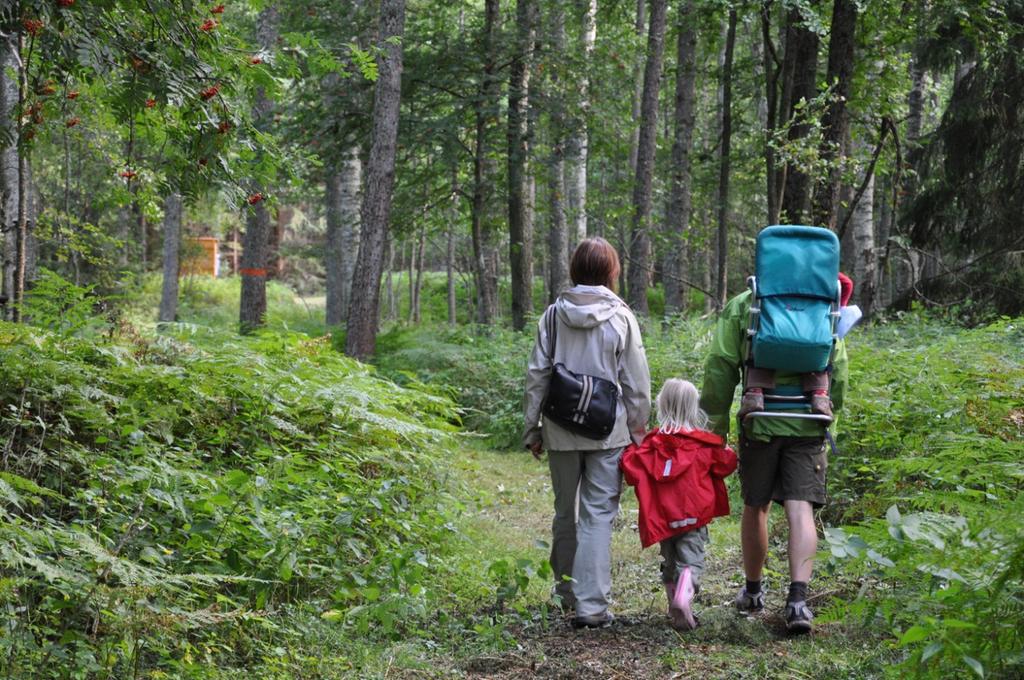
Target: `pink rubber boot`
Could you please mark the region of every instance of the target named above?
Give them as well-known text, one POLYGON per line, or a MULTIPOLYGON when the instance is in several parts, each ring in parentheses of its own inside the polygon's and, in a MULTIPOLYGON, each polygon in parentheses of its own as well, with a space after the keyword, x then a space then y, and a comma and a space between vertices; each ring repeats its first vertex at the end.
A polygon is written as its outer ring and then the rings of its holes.
POLYGON ((670 607, 673 621, 673 627, 679 630, 691 630, 697 628, 697 622, 692 612, 691 604, 695 593, 690 567, 684 567, 677 581, 675 590, 670 607))

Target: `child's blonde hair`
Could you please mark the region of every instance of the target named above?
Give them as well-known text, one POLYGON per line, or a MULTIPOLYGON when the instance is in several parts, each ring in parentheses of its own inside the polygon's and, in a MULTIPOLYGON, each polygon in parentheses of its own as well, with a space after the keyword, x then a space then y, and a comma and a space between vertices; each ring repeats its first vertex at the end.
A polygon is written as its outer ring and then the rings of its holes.
POLYGON ((691 382, 676 378, 666 380, 656 399, 657 411, 660 431, 668 434, 706 428, 708 423, 708 415, 699 407, 699 394, 697 389, 691 382))

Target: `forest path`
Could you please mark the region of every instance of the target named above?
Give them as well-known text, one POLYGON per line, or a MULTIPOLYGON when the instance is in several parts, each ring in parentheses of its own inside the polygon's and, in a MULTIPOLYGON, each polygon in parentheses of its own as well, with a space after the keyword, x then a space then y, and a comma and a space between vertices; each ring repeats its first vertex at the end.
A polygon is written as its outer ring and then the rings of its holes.
MULTIPOLYGON (((624 487, 621 513, 613 534, 612 554, 613 610, 618 618, 611 628, 600 630, 573 631, 568 618, 544 609, 551 585, 543 579, 532 578, 520 610, 506 626, 515 641, 512 647, 452 660, 458 667, 448 669, 466 677, 507 678, 539 677, 544 678, 860 678, 880 676, 888 655, 884 638, 866 635, 862 629, 840 622, 818 624, 811 636, 787 637, 781 615, 786 565, 780 513, 774 513, 767 576, 769 589, 766 612, 759 617, 741 618, 730 605, 742 578, 739 544, 738 504, 734 495, 732 516, 712 522, 706 577, 695 608, 702 625, 691 633, 678 633, 669 628, 658 568, 660 557, 655 547, 642 551, 636 530, 637 504, 632 488, 624 487)), ((535 565, 546 559, 550 528, 552 498, 546 462, 538 463, 525 452, 501 452, 467 449, 456 466, 474 497, 462 522, 474 558, 485 571, 496 560, 530 559, 535 565)), ((819 571, 812 585, 812 607, 822 614, 838 585, 819 571)))

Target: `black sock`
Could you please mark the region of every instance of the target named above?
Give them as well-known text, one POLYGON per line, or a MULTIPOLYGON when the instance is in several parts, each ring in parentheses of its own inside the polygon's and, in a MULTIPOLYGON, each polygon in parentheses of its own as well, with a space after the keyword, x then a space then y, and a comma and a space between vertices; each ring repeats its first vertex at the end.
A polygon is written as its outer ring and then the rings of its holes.
POLYGON ((789 602, 794 602, 805 601, 807 597, 808 583, 795 581, 790 583, 789 594, 787 600, 789 602))
POLYGON ((761 592, 761 580, 754 581, 748 580, 746 582, 746 592, 751 595, 757 594, 761 592))

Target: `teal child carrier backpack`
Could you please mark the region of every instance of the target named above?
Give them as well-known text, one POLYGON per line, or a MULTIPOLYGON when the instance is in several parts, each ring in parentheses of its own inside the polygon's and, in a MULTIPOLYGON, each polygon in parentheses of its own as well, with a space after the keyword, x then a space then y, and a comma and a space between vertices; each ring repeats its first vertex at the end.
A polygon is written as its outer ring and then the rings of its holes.
MULTIPOLYGON (((836 326, 839 315, 840 287, 838 279, 840 246, 837 236, 828 229, 806 226, 780 225, 767 227, 758 234, 755 259, 755 275, 747 280, 753 294, 745 366, 796 373, 829 371, 836 340, 836 326)), ((770 398, 774 402, 792 402, 777 404, 776 411, 802 408, 800 391, 788 396, 780 386, 779 393, 770 398)))

